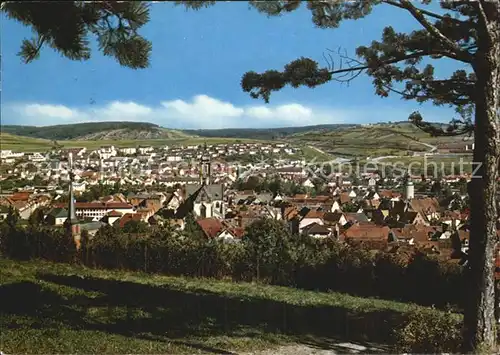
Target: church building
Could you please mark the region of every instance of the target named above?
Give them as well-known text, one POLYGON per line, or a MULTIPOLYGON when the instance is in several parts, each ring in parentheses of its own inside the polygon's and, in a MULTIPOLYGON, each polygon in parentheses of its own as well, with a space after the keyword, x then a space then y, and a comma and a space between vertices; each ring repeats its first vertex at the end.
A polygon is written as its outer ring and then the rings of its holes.
POLYGON ((214 184, 212 180, 211 158, 205 142, 203 153, 201 159, 200 182, 196 184, 187 184, 185 187, 185 200, 181 206, 177 209, 176 218, 183 218, 189 213, 193 213, 195 218, 224 218, 225 214, 224 195, 224 184, 214 184))

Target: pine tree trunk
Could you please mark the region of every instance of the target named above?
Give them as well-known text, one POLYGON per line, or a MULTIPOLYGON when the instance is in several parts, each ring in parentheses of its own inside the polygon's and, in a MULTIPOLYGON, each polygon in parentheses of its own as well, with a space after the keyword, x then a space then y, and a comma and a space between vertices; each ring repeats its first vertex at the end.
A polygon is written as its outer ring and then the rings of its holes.
MULTIPOLYGON (((465 327, 464 340, 464 351, 475 353, 496 353, 495 300, 495 284, 494 280, 496 236, 497 206, 497 183, 500 154, 500 119, 499 115, 500 87, 500 19, 492 19, 485 27, 485 31, 479 34, 477 60, 473 65, 477 78, 475 94, 475 139, 474 162, 481 166, 475 173, 470 183, 471 211, 471 231, 469 249, 468 289, 470 290, 470 298, 465 311, 464 323, 465 327)), ((492 6, 489 11, 498 13, 498 0, 484 6, 492 6)))

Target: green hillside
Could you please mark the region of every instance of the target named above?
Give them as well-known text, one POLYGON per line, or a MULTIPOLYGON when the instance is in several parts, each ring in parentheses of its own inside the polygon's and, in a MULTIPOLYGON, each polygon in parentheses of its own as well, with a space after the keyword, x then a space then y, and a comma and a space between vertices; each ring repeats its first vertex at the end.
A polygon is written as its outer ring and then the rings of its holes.
POLYGON ((190 137, 191 136, 180 131, 166 129, 152 123, 134 122, 94 122, 90 123, 84 123, 36 127, 37 126, 20 126, 10 125, 2 126, 2 131, 5 133, 28 137, 52 140, 111 140, 144 139, 181 139, 190 137))
POLYGON ((21 136, 0 132, 1 150, 11 150, 19 152, 43 152, 51 150, 55 143, 62 148, 77 148, 84 147, 88 149, 96 149, 105 145, 112 145, 119 148, 143 146, 148 146, 159 147, 167 145, 176 146, 185 145, 201 145, 205 143, 210 144, 214 144, 233 143, 237 141, 242 142, 255 142, 256 140, 239 139, 229 138, 209 138, 184 136, 184 138, 148 139, 130 139, 108 140, 59 140, 55 141, 21 136))
POLYGON ((406 155, 410 152, 418 152, 431 151, 437 144, 459 142, 464 137, 431 137, 410 123, 406 122, 388 123, 381 123, 369 125, 327 125, 281 128, 277 129, 238 129, 183 131, 166 129, 150 123, 130 122, 98 122, 41 127, 19 126, 2 126, 1 141, 3 149, 30 151, 47 151, 54 145, 54 141, 66 148, 75 147, 97 148, 103 145, 113 145, 117 147, 135 147, 139 145, 161 146, 168 145, 186 145, 228 143, 237 141, 250 142, 261 140, 283 140, 301 147, 311 155, 318 156, 323 160, 327 160, 334 156, 365 156, 406 155))
POLYGON ((214 129, 187 130, 183 130, 183 132, 203 137, 214 137, 237 138, 255 139, 264 140, 281 139, 286 138, 295 134, 314 131, 325 130, 334 130, 344 128, 358 126, 355 124, 325 124, 323 125, 318 125, 294 127, 264 128, 236 128, 214 129))
POLYGON ((50 150, 54 143, 48 140, 25 137, 10 134, 2 132, 0 132, 0 146, 2 150, 10 150, 18 152, 22 151, 25 152, 33 152, 50 150))
POLYGON ((433 137, 422 131, 412 124, 407 122, 400 122, 396 123, 381 123, 369 125, 360 125, 353 127, 341 128, 333 130, 326 130, 303 132, 288 137, 292 142, 310 145, 332 155, 362 156, 404 155, 410 152, 420 152, 431 151, 437 144, 456 142, 462 141, 463 137, 433 137))

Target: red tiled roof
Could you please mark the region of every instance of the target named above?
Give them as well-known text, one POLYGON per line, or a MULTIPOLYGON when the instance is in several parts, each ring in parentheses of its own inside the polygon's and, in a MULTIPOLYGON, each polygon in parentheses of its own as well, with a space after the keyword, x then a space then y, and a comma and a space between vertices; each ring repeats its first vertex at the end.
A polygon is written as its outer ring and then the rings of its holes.
POLYGON ((107 216, 112 217, 121 217, 123 214, 122 213, 115 210, 113 210, 109 212, 108 211, 107 216))
POLYGON ((142 221, 143 216, 142 217, 142 214, 125 213, 121 219, 120 217, 118 224, 120 228, 123 228, 127 222, 132 221, 142 221))
POLYGON ((296 206, 289 206, 291 207, 286 207, 283 214, 283 219, 286 220, 290 220, 298 214, 298 212, 296 206))
POLYGON ((307 233, 312 234, 330 234, 331 232, 328 228, 315 222, 307 226, 306 227, 307 233))
POLYGON ((323 217, 324 221, 327 223, 338 223, 344 214, 341 212, 339 212, 338 210, 334 212, 326 212, 323 217))
POLYGON ((303 217, 306 218, 317 218, 322 219, 324 217, 325 213, 324 211, 312 210, 311 210, 303 217))
POLYGON ((379 196, 386 198, 392 198, 401 197, 401 194, 398 192, 397 192, 390 190, 382 190, 378 192, 379 196))
POLYGON ((370 239, 387 240, 390 228, 386 226, 379 226, 372 223, 366 223, 362 224, 356 224, 350 227, 345 231, 343 233, 346 239, 348 238, 357 239, 370 239))
POLYGON ((16 192, 9 197, 13 201, 26 201, 28 200, 31 193, 29 192, 16 192))
POLYGON ((428 226, 418 225, 407 225, 403 228, 392 228, 391 230, 397 238, 404 239, 408 239, 413 238, 417 242, 427 242, 429 239, 429 233, 435 233, 437 228, 428 226))
POLYGON ((231 228, 230 230, 234 236, 238 238, 242 238, 245 232, 245 229, 241 227, 233 227, 235 228, 231 228))
POLYGON ((219 219, 213 218, 206 218, 204 219, 200 219, 196 221, 207 237, 211 238, 215 238, 222 230, 224 227, 222 223, 219 219))
POLYGON ((340 203, 343 204, 347 203, 351 201, 351 198, 348 193, 341 193, 339 199, 340 199, 340 203))
POLYGON ((7 197, 0 197, 0 204, 3 205, 13 205, 14 203, 14 202, 11 198, 7 197))
POLYGON ((93 171, 85 171, 80 174, 80 177, 84 178, 87 177, 92 177, 96 175, 97 175, 97 173, 93 171))
POLYGON ((347 242, 350 246, 355 247, 361 247, 366 248, 370 250, 377 251, 383 251, 387 249, 388 247, 388 242, 387 240, 377 239, 356 239, 352 238, 354 239, 348 239, 347 242))
MULTIPOLYGON (((469 240, 469 235, 470 235, 469 231, 459 230, 458 229, 458 233, 460 240, 469 240)), ((497 230, 497 234, 498 236, 498 232, 497 230)))
POLYGON ((441 219, 444 220, 449 219, 447 218, 456 219, 460 220, 462 216, 460 212, 458 211, 445 211, 441 219))
POLYGON ((433 213, 438 211, 440 207, 439 205, 439 201, 435 198, 424 198, 420 199, 414 199, 410 201, 411 208, 415 211, 421 212, 425 214, 426 213, 433 213))
POLYGON ((18 210, 21 210, 25 208, 29 205, 28 201, 20 200, 13 203, 12 206, 18 210))

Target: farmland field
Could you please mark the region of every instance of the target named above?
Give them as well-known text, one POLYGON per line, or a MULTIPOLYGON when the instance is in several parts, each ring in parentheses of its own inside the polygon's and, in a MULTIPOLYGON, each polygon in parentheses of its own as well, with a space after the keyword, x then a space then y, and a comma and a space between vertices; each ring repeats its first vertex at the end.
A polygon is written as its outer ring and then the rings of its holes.
POLYGON ((409 123, 399 123, 397 124, 380 124, 365 126, 360 126, 330 130, 304 132, 290 136, 288 139, 292 141, 312 145, 334 156, 344 156, 371 157, 395 155, 400 156, 406 156, 410 155, 414 152, 428 152, 435 146, 446 143, 454 143, 462 141, 465 137, 431 137, 426 133, 409 123))
MULTIPOLYGON (((80 141, 76 140, 57 141, 57 144, 63 148, 77 148, 84 147, 88 149, 96 149, 104 145, 112 145, 119 148, 143 146, 152 146, 156 147, 168 145, 172 146, 200 145, 205 143, 210 144, 219 144, 241 142, 248 142, 250 143, 258 141, 233 138, 210 138, 190 137, 179 139, 155 139, 133 140, 84 140, 80 141)), ((20 136, 5 133, 1 133, 0 138, 2 150, 8 150, 28 152, 40 152, 49 151, 54 146, 54 142, 49 140, 20 136)))

